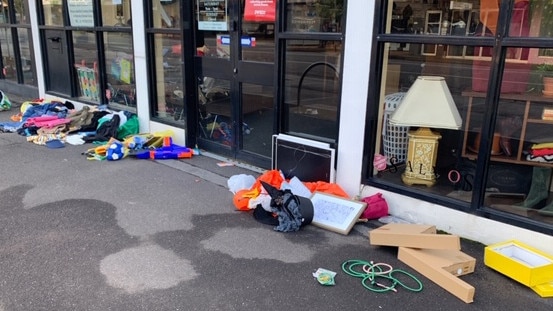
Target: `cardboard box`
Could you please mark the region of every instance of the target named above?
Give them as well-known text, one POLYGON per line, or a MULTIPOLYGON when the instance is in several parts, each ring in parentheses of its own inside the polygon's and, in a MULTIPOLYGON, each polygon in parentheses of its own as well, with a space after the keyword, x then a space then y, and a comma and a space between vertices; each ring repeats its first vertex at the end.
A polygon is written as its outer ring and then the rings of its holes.
POLYGON ((514 240, 486 246, 484 254, 484 261, 485 265, 523 284, 527 286, 532 287, 551 282, 553 281, 553 256, 547 254, 537 249, 514 240))
POLYGON ((392 246, 431 249, 443 249, 460 250, 461 246, 459 237, 454 235, 440 234, 436 234, 436 227, 431 225, 407 224, 391 223, 376 229, 371 230, 369 233, 370 245, 392 246))
POLYGON ((470 273, 474 271, 476 259, 458 250, 438 250, 414 249, 403 247, 399 247, 398 258, 400 260, 452 294, 467 303, 473 302, 475 290, 474 287, 458 278, 458 276, 470 273))

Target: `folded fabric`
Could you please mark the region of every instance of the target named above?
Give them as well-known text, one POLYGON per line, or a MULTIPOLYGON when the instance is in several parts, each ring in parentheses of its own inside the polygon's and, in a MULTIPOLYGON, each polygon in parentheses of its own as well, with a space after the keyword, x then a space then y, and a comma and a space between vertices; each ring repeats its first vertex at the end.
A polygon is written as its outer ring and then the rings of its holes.
POLYGON ((553 142, 549 142, 545 143, 541 143, 532 145, 531 149, 536 149, 549 148, 553 148, 553 142))
POLYGON ((526 156, 526 160, 529 161, 538 162, 549 163, 553 163, 553 155, 539 156, 534 156, 530 154, 529 154, 526 156))
POLYGON ((538 149, 532 149, 530 150, 530 154, 533 156, 540 156, 553 155, 553 148, 542 148, 538 149))

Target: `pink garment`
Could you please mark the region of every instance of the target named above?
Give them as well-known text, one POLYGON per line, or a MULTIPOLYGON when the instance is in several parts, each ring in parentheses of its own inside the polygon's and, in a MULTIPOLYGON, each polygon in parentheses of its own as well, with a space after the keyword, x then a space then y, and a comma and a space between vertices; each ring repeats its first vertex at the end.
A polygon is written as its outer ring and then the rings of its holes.
POLYGON ((25 125, 30 126, 35 126, 36 124, 36 122, 42 122, 54 120, 59 119, 57 116, 43 115, 44 116, 28 118, 25 122, 25 125))
POLYGON ((58 125, 67 124, 71 122, 71 120, 67 118, 57 118, 53 120, 48 120, 39 122, 35 122, 34 125, 38 127, 53 127, 58 125))

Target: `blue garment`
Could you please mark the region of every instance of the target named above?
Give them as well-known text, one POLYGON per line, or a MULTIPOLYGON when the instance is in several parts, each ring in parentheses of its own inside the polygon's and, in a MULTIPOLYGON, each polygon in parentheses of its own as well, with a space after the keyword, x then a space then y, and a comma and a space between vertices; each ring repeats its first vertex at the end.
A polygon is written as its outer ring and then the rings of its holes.
POLYGON ((0 129, 1 127, 4 132, 17 132, 18 129, 21 128, 24 122, 1 122, 0 125, 0 129))
POLYGON ((68 113, 68 109, 62 103, 58 102, 54 102, 50 103, 44 103, 37 105, 30 105, 22 115, 22 122, 32 117, 38 117, 46 115, 51 115, 56 116, 59 118, 66 118, 68 113))

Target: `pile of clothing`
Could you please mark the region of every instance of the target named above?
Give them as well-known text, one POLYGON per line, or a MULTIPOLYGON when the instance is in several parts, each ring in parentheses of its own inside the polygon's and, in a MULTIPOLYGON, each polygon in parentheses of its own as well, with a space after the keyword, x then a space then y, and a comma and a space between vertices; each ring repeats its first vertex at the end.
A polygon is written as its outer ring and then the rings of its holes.
POLYGON ((526 159, 528 161, 540 162, 549 163, 553 163, 553 142, 549 142, 546 143, 533 144, 527 154, 526 159))
POLYGON ((22 103, 19 114, 11 116, 12 122, 0 123, 0 131, 5 132, 15 132, 26 137, 27 141, 41 145, 61 147, 66 143, 75 145, 94 142, 106 142, 113 138, 121 139, 139 132, 138 119, 136 115, 126 111, 114 112, 93 106, 84 106, 79 110, 69 101, 64 102, 37 100, 22 103))

